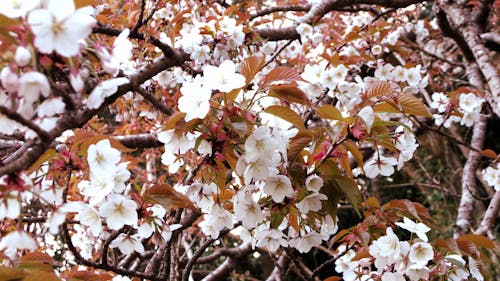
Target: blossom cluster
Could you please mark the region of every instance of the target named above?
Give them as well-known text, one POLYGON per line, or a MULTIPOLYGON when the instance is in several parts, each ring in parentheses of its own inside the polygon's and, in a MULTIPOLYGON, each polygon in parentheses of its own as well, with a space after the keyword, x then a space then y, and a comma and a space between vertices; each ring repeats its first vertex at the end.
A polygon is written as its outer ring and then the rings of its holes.
POLYGON ((357 253, 348 245, 342 244, 338 249, 337 259, 335 262, 335 271, 342 274, 345 281, 356 280, 384 280, 400 281, 409 280, 413 281, 426 280, 430 280, 436 276, 447 276, 448 280, 462 280, 470 276, 477 280, 484 280, 484 279, 478 268, 478 261, 471 257, 468 260, 468 268, 465 267, 466 262, 461 255, 455 254, 450 254, 439 258, 433 247, 432 243, 428 243, 428 238, 426 234, 431 229, 424 224, 414 221, 404 216, 404 221, 395 223, 396 225, 418 236, 409 241, 401 241, 391 227, 387 227, 385 234, 372 242, 368 250, 370 257, 358 259, 353 259, 357 253))

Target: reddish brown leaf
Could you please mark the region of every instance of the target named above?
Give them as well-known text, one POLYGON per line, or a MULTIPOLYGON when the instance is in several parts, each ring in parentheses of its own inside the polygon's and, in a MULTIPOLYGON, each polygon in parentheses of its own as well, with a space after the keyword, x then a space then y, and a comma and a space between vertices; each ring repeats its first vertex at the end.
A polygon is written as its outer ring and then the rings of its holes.
POLYGON ((276 116, 284 120, 289 122, 297 127, 298 129, 303 130, 307 130, 304 125, 304 121, 302 119, 296 112, 285 106, 274 105, 266 108, 263 112, 271 114, 276 116))
POLYGON ((286 101, 290 103, 297 103, 309 106, 311 105, 311 102, 306 94, 294 84, 290 84, 286 85, 277 85, 271 86, 269 92, 269 96, 279 98, 286 101))
POLYGON ((342 114, 337 108, 332 105, 328 104, 326 104, 316 108, 315 109, 322 118, 324 118, 332 120, 343 120, 343 118, 342 114))
POLYGON ((246 79, 246 85, 249 85, 252 80, 255 76, 261 69, 263 66, 265 62, 265 57, 263 56, 253 56, 248 58, 243 62, 243 64, 241 69, 241 73, 246 79))
POLYGON ((263 80, 262 83, 266 85, 272 82, 281 81, 289 81, 287 82, 301 81, 302 79, 299 72, 294 68, 285 66, 279 66, 269 72, 263 80))

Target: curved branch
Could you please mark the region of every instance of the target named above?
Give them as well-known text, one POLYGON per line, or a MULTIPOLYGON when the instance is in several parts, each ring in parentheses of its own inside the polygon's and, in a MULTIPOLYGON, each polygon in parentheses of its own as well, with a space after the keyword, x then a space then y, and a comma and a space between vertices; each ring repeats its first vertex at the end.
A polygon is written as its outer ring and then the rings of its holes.
POLYGON ((135 74, 128 77, 130 82, 119 87, 116 93, 107 98, 99 108, 91 110, 87 109, 78 109, 66 112, 58 121, 54 129, 47 133, 46 137, 41 140, 39 140, 20 157, 11 162, 7 163, 0 168, 0 175, 11 174, 27 168, 30 166, 43 154, 53 141, 65 131, 69 129, 80 127, 89 121, 92 117, 112 103, 118 98, 150 79, 160 72, 171 67, 181 65, 190 58, 181 51, 174 51, 171 57, 163 56, 152 63, 147 65, 142 68, 135 74))
POLYGON ((225 261, 213 271, 208 275, 201 280, 204 281, 214 281, 221 280, 231 272, 235 267, 239 265, 239 261, 249 254, 252 250, 251 243, 247 243, 235 248, 227 249, 232 252, 225 261))

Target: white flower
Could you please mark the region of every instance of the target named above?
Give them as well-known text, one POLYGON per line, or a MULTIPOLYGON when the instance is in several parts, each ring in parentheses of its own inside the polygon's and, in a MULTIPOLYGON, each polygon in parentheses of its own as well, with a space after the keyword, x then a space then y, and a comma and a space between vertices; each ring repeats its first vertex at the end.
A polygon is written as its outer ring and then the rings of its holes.
POLYGON ((280 203, 285 199, 283 198, 293 195, 293 190, 290 179, 283 175, 275 175, 277 176, 272 176, 266 179, 263 189, 263 192, 268 195, 271 195, 275 202, 280 203))
POLYGON ((405 74, 407 83, 411 86, 417 86, 420 82, 422 80, 420 72, 421 65, 418 65, 414 67, 406 70, 405 74))
POLYGON ((442 113, 445 112, 447 107, 449 103, 449 99, 447 96, 440 92, 436 92, 432 94, 432 102, 430 105, 431 108, 434 108, 438 110, 438 112, 442 113))
POLYGON ((411 246, 409 256, 409 260, 413 263, 422 265, 426 265, 430 259, 431 260, 433 258, 434 254, 432 247, 429 243, 423 242, 417 242, 411 246))
POLYGON ((392 228, 388 227, 386 230, 386 235, 381 237, 372 243, 369 249, 370 254, 373 256, 389 257, 396 258, 400 255, 400 245, 398 237, 393 232, 392 228))
POLYGON ((259 247, 266 248, 269 252, 274 252, 278 250, 280 246, 286 247, 288 244, 286 240, 284 238, 284 234, 280 230, 274 229, 256 229, 255 232, 255 237, 258 241, 256 245, 259 247))
POLYGON ((92 91, 88 98, 87 103, 87 107, 90 109, 95 109, 99 108, 104 101, 105 98, 110 96, 114 94, 117 90, 119 86, 123 85, 129 82, 128 78, 122 77, 118 77, 120 78, 116 78, 104 81, 97 85, 92 91))
POLYGON ((234 205, 234 214, 237 219, 242 221, 243 227, 250 229, 257 226, 261 222, 265 219, 262 211, 258 203, 253 200, 251 194, 244 191, 241 191, 236 194, 234 205))
POLYGON ((413 264, 406 269, 406 274, 409 278, 412 281, 429 280, 429 275, 430 271, 428 267, 424 265, 417 264, 413 264))
POLYGON ((306 179, 306 188, 310 191, 315 192, 319 192, 324 183, 324 182, 322 178, 315 174, 313 174, 306 179))
POLYGON ((342 64, 339 65, 322 72, 322 85, 330 89, 335 89, 335 88, 339 83, 344 82, 346 76, 348 72, 347 68, 342 64))
POLYGON ((397 272, 384 272, 382 276, 381 281, 405 281, 405 279, 403 275, 401 273, 397 272))
POLYGON ((24 73, 19 80, 20 85, 19 86, 19 92, 27 101, 32 103, 38 100, 41 93, 46 98, 50 93, 50 86, 48 80, 46 76, 38 72, 30 71, 31 72, 24 73))
POLYGON ((393 71, 393 80, 397 82, 401 82, 406 80, 406 69, 399 65, 395 67, 393 71))
POLYGON ((273 154, 277 147, 275 140, 271 135, 270 128, 266 126, 260 126, 249 136, 245 142, 245 160, 248 162, 252 162, 264 157, 268 157, 273 154))
POLYGON ((38 117, 49 117, 64 112, 65 107, 65 103, 62 100, 62 98, 51 98, 45 100, 39 105, 37 109, 37 113, 38 117))
POLYGON ((397 160, 396 159, 392 157, 387 157, 381 156, 377 159, 378 158, 373 158, 365 163, 364 166, 365 173, 367 177, 371 178, 375 178, 378 174, 380 174, 384 176, 389 176, 393 174, 394 172, 394 168, 393 166, 397 164, 397 160))
POLYGON ((320 193, 314 192, 306 197, 296 204, 297 207, 302 214, 306 214, 310 211, 316 212, 317 211, 321 210, 322 207, 321 200, 328 200, 328 197, 325 195, 320 193))
POLYGON ((17 91, 17 90, 19 86, 19 78, 17 74, 8 66, 5 66, 0 73, 0 80, 4 89, 8 91, 13 92, 17 91))
POLYGON ((483 170, 483 177, 485 181, 486 181, 488 185, 494 187, 494 188, 496 191, 500 191, 500 173, 498 167, 500 165, 497 165, 497 168, 492 167, 490 166, 483 170))
POLYGON ((121 233, 118 237, 111 242, 109 246, 110 248, 114 248, 118 247, 121 252, 125 255, 128 255, 134 252, 134 251, 138 253, 143 253, 145 249, 144 248, 140 240, 136 237, 132 235, 127 235, 123 233, 121 233))
POLYGON ((2 3, 2 7, 0 10, 0 14, 2 14, 10 18, 14 18, 23 17, 30 11, 35 8, 40 4, 40 0, 3 0, 2 3))
POLYGON ((473 112, 477 110, 481 105, 483 101, 483 99, 478 97, 474 94, 473 93, 470 93, 466 94, 461 94, 459 100, 459 108, 466 112, 473 112))
POLYGON ((310 39, 313 33, 313 27, 310 25, 306 23, 300 23, 296 28, 297 33, 300 35, 302 43, 305 43, 308 39, 309 37, 310 39))
POLYGON ((25 249, 31 251, 35 251, 37 248, 37 243, 29 234, 24 231, 20 230, 16 230, 11 232, 4 236, 0 242, 0 249, 4 249, 21 250, 25 249))
POLYGON ((204 76, 205 86, 211 89, 216 90, 227 93, 234 89, 242 88, 245 85, 246 81, 244 76, 235 72, 236 65, 230 60, 225 60, 218 68, 211 65, 207 65, 203 70, 204 76))
POLYGON ((0 202, 0 220, 3 220, 4 218, 15 219, 20 215, 21 206, 19 194, 17 191, 11 191, 1 197, 0 202))
POLYGON ((479 265, 477 261, 474 258, 470 257, 469 258, 469 270, 472 277, 479 281, 483 281, 484 279, 479 269, 479 265))
POLYGON ((425 233, 431 230, 426 225, 422 223, 416 223, 406 217, 403 218, 404 222, 405 223, 397 222, 395 223, 396 225, 413 233, 416 233, 419 238, 423 240, 421 241, 427 242, 428 238, 425 233))
POLYGON ((28 22, 35 36, 35 45, 42 53, 50 53, 54 50, 61 55, 67 57, 75 56, 79 53, 80 43, 79 41, 84 39, 92 32, 92 27, 96 24, 96 20, 83 9, 75 10, 75 5, 73 0, 48 0, 47 9, 38 9, 31 12, 28 17, 28 22))
POLYGON ((90 206, 86 204, 85 204, 80 211, 77 217, 80 221, 81 224, 89 227, 91 231, 92 234, 96 237, 98 237, 102 230, 102 225, 101 218, 98 213, 97 210, 90 206))
POLYGON ((200 83, 194 82, 186 82, 180 89, 182 95, 178 101, 178 107, 180 111, 186 113, 185 120, 187 122, 193 119, 198 118, 202 119, 206 116, 209 111, 210 107, 211 89, 207 87, 203 87, 200 83))
POLYGON ((394 67, 392 64, 388 63, 383 65, 379 64, 378 64, 374 74, 375 77, 381 80, 392 80, 394 76, 393 72, 394 68, 394 67))
POLYGON ((222 207, 218 205, 214 205, 209 213, 210 214, 205 214, 205 220, 198 224, 204 234, 210 236, 215 239, 219 236, 220 231, 227 227, 227 228, 231 228, 233 225, 233 221, 231 213, 230 213, 222 207))
POLYGON ((376 56, 382 53, 383 49, 383 47, 377 44, 378 45, 374 45, 371 49, 372 54, 376 56))
POLYGON ((305 253, 309 252, 312 248, 313 247, 320 245, 322 241, 322 236, 318 233, 313 231, 313 232, 307 234, 297 238, 292 239, 289 244, 292 247, 296 248, 299 252, 304 253, 305 253))
POLYGON ((112 147, 111 146, 109 139, 103 139, 96 143, 89 146, 87 153, 87 160, 91 171, 96 177, 104 179, 113 174, 116 170, 118 162, 121 160, 121 155, 120 151, 112 147))
POLYGON ((136 225, 137 223, 138 217, 136 209, 137 209, 137 204, 133 200, 127 199, 124 196, 116 194, 112 194, 108 196, 107 200, 102 203, 99 210, 99 214, 107 219, 107 223, 108 227, 114 230, 118 230, 125 225, 136 225))
POLYGON ((193 145, 188 136, 183 134, 177 134, 174 129, 161 132, 157 135, 159 141, 165 144, 165 152, 185 154, 193 145))
MULTIPOLYGON (((28 48, 27 48, 23 46, 18 46, 17 50, 16 48, 15 59, 16 63, 20 66, 24 66, 28 65, 31 59, 31 54, 28 48)), ((29 1, 25 1, 23 2, 27 2, 29 1)))

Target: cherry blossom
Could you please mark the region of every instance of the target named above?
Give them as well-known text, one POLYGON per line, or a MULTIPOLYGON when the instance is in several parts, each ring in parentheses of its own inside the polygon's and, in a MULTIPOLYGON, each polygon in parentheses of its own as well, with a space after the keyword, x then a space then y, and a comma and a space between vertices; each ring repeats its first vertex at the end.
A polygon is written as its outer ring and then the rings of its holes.
POLYGON ((427 238, 426 232, 430 231, 430 228, 425 225, 426 224, 420 223, 416 223, 406 217, 403 218, 404 222, 403 223, 399 222, 394 223, 402 228, 407 230, 413 233, 417 234, 417 235, 422 241, 427 242, 428 240, 428 236, 427 238))
POLYGON ((212 92, 209 88, 203 86, 198 82, 188 82, 184 83, 180 90, 182 94, 178 101, 178 106, 180 111, 186 113, 185 120, 187 122, 193 119, 198 118, 202 119, 206 116, 209 111, 210 107, 210 100, 212 92))
POLYGON ((126 255, 128 255, 135 251, 135 252, 139 253, 143 253, 144 251, 144 247, 138 238, 132 235, 128 235, 121 233, 118 237, 111 242, 109 246, 111 248, 116 248, 118 247, 121 252, 126 255))
POLYGON ((235 73, 236 67, 234 63, 230 60, 226 60, 217 67, 210 65, 205 66, 203 72, 204 76, 205 86, 211 89, 216 90, 227 93, 232 90, 240 88, 245 85, 245 78, 242 74, 235 73))
POLYGON ((381 156, 377 158, 373 158, 365 163, 364 165, 364 169, 367 177, 372 178, 374 178, 378 175, 389 176, 393 174, 394 172, 394 168, 393 166, 397 164, 397 160, 396 159, 392 157, 387 157, 381 156))
POLYGON ((88 14, 83 9, 75 10, 75 5, 73 1, 59 0, 48 0, 47 9, 38 9, 30 12, 28 18, 28 22, 35 36, 35 45, 41 52, 48 53, 55 51, 63 56, 68 57, 74 56, 79 53, 80 45, 79 41, 85 39, 90 33, 96 22, 95 18, 88 14))
POLYGON ((107 223, 108 227, 114 230, 118 230, 125 225, 136 225, 137 223, 138 217, 136 209, 137 209, 137 204, 132 200, 128 199, 122 195, 116 194, 110 194, 107 198, 102 204, 99 209, 99 215, 105 218, 107 223))
POLYGON ((275 175, 277 176, 272 176, 266 179, 263 188, 263 192, 272 197, 275 202, 279 203, 283 201, 285 197, 292 196, 294 191, 289 178, 283 175, 275 175))

